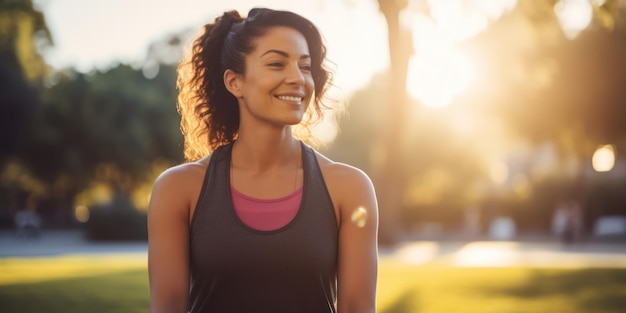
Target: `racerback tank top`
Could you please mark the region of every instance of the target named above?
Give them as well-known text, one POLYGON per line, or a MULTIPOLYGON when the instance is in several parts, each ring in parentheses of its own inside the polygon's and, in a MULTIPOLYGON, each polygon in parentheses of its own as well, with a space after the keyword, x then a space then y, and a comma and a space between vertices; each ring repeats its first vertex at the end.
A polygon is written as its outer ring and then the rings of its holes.
POLYGON ((338 228, 332 203, 313 149, 301 143, 304 181, 302 200, 296 216, 284 226, 270 231, 262 231, 249 227, 239 219, 233 207, 230 190, 230 164, 232 144, 224 145, 213 152, 190 227, 190 313, 219 313, 280 312, 316 313, 335 312, 338 238, 338 228))

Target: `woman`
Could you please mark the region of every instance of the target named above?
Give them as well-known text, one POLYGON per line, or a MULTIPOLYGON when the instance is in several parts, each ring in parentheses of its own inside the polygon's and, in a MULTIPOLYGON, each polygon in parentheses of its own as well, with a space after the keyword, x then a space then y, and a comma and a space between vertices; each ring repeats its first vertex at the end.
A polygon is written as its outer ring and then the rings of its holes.
POLYGON ((185 154, 190 162, 165 170, 155 182, 148 214, 149 240, 150 312, 341 312, 375 312, 375 295, 377 271, 377 203, 371 181, 362 171, 347 165, 331 161, 296 138, 292 131, 292 125, 309 125, 311 113, 321 113, 322 99, 330 80, 330 73, 324 69, 325 49, 319 32, 310 21, 294 13, 267 9, 252 9, 244 19, 235 11, 226 12, 204 28, 204 32, 193 42, 190 59, 179 66, 179 110, 182 116, 181 128, 185 136, 185 154))

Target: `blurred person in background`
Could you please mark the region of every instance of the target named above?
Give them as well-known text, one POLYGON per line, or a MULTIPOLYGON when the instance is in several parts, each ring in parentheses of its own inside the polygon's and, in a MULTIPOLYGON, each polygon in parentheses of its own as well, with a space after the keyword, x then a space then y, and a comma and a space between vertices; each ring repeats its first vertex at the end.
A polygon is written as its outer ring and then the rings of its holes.
POLYGON ((304 143, 291 127, 296 125, 308 129, 324 109, 323 97, 330 83, 331 74, 324 66, 326 49, 316 26, 303 17, 291 12, 257 8, 251 10, 245 19, 236 11, 226 12, 204 27, 204 31, 195 39, 189 57, 179 65, 178 85, 179 89, 178 108, 182 116, 181 128, 185 137, 185 156, 189 162, 171 168, 162 173, 154 184, 148 213, 150 300, 151 312, 346 312, 374 313, 377 273, 377 245, 378 209, 373 185, 365 173, 354 167, 332 161, 304 143))
POLYGON ((582 234, 583 226, 581 206, 577 201, 571 198, 571 199, 562 202, 555 210, 552 222, 552 226, 553 232, 559 236, 562 243, 569 244, 579 241, 582 234))
POLYGON ((29 238, 38 237, 40 234, 41 223, 42 224, 40 215, 32 208, 28 208, 18 211, 15 215, 15 219, 16 235, 21 238, 29 238))

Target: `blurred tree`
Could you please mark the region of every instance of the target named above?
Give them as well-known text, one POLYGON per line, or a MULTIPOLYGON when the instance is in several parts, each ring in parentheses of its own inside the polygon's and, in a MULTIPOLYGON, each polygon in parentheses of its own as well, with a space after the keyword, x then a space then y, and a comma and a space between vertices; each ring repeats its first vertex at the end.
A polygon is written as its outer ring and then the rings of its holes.
POLYGON ((23 125, 38 105, 39 101, 37 88, 42 87, 48 67, 40 53, 43 48, 52 44, 51 38, 42 13, 36 10, 30 0, 0 0, 0 96, 0 151, 0 170, 9 155, 15 151, 23 125))
MULTIPOLYGON (((587 202, 587 192, 591 187, 584 171, 590 163, 592 154, 600 144, 615 144, 619 151, 626 151, 626 124, 622 122, 626 113, 626 90, 623 85, 626 80, 626 33, 625 23, 626 7, 618 1, 589 1, 593 14, 589 24, 574 35, 568 31, 556 12, 560 1, 548 0, 544 1, 520 0, 514 10, 489 26, 486 30, 470 41, 465 47, 480 64, 485 83, 475 93, 481 95, 471 99, 472 105, 487 112, 492 112, 522 139, 538 145, 548 142, 556 144, 563 165, 573 156, 578 162, 576 174, 566 180, 557 180, 563 190, 546 194, 536 189, 547 186, 556 191, 553 179, 535 184, 535 198, 542 197, 543 204, 531 199, 523 209, 537 210, 554 208, 555 201, 563 197, 573 197, 582 203, 587 202)), ((543 211, 533 214, 549 217, 543 211)))
MULTIPOLYGON (((32 1, 28 0, 0 0, 0 177, 0 203, 7 203, 10 211, 14 211, 30 205, 27 194, 43 194, 42 185, 25 167, 20 164, 19 151, 20 142, 28 140, 24 135, 31 117, 41 104, 40 91, 44 84, 49 68, 41 55, 43 49, 52 45, 52 40, 44 18, 43 14, 34 8, 32 1)), ((11 215, 11 212, 0 212, 0 215, 11 215)))
POLYGON ((30 136, 33 140, 24 147, 24 161, 33 172, 50 186, 52 192, 48 204, 48 209, 53 210, 60 224, 72 214, 74 197, 89 186, 90 182, 104 183, 112 189, 112 197, 129 197, 134 188, 150 174, 155 161, 163 160, 170 164, 182 162, 181 145, 182 139, 178 131, 178 117, 175 106, 175 67, 162 65, 158 74, 151 80, 146 78, 140 69, 134 69, 126 65, 119 65, 105 72, 97 72, 88 75, 70 72, 62 76, 58 83, 46 90, 45 96, 46 104, 36 114, 30 136))
MULTIPOLYGON (((178 129, 179 118, 176 109, 175 67, 171 59, 165 60, 165 54, 151 53, 146 58, 146 64, 152 64, 138 69, 125 65, 118 65, 105 72, 85 74, 77 73, 70 69, 50 72, 39 52, 42 42, 52 43, 42 14, 34 10, 31 1, 1 1, 0 6, 0 32, 2 43, 0 47, 0 132, 1 145, 0 156, 0 203, 8 203, 12 211, 28 206, 37 207, 54 225, 63 226, 71 222, 75 196, 96 183, 109 185, 113 197, 129 197, 131 192, 146 179, 151 179, 156 163, 162 165, 182 162, 182 138, 178 129)), ((170 36, 162 41, 176 48, 177 36, 170 36)))
POLYGON ((588 159, 597 145, 603 143, 621 143, 626 137, 626 125, 621 122, 621 117, 626 115, 626 91, 623 86, 626 76, 626 39, 621 21, 626 15, 625 8, 618 10, 618 1, 606 1, 600 5, 593 1, 595 15, 590 25, 574 39, 567 39, 554 12, 555 1, 536 1, 520 0, 515 10, 495 23, 469 43, 470 49, 480 61, 491 82, 498 84, 484 87, 483 93, 490 96, 476 100, 489 106, 513 128, 525 137, 537 142, 553 141, 568 152, 575 152, 588 159))
POLYGON ((49 67, 41 55, 43 49, 52 45, 52 40, 49 29, 47 27, 43 13, 35 9, 31 0, 0 0, 0 62, 14 74, 23 78, 27 81, 41 87, 47 74, 49 71, 49 67))
MULTIPOLYGON (((460 223, 465 209, 480 202, 483 195, 476 185, 485 175, 481 170, 477 149, 472 141, 464 139, 450 127, 449 110, 424 110, 416 103, 408 102, 405 119, 412 121, 406 127, 400 139, 404 155, 395 166, 401 169, 406 183, 397 192, 395 228, 399 236, 404 231, 414 230, 421 224, 430 222, 456 226, 460 223)), ((341 130, 327 152, 333 159, 353 164, 371 175, 376 174, 381 165, 380 149, 385 148, 377 141, 367 139, 375 138, 384 131, 385 123, 380 117, 389 109, 387 104, 388 96, 387 91, 391 82, 389 71, 374 76, 367 86, 355 92, 350 100, 349 112, 340 119, 341 130)), ((459 108, 449 108, 454 111, 459 108)))
MULTIPOLYGON (((626 79, 624 21, 624 3, 617 0, 588 1, 593 14, 591 24, 576 37, 567 32, 556 13, 563 2, 555 0, 519 0, 515 9, 490 25, 487 30, 468 42, 464 47, 479 62, 484 84, 462 100, 482 112, 494 112, 494 116, 514 130, 520 140, 529 140, 535 143, 556 142, 564 158, 574 155, 587 162, 598 144, 615 143, 619 150, 626 149, 626 124, 620 122, 625 113, 626 89, 621 87, 626 79)), ((351 116, 356 120, 370 119, 359 112, 362 100, 384 109, 373 114, 384 119, 381 124, 367 130, 376 143, 373 147, 360 146, 354 150, 367 155, 356 158, 368 160, 379 195, 381 219, 381 243, 392 243, 396 240, 401 224, 399 211, 407 204, 403 202, 404 193, 412 188, 414 175, 426 175, 435 159, 429 159, 427 167, 412 173, 406 158, 413 157, 428 158, 425 151, 429 145, 425 142, 410 136, 406 119, 409 114, 408 97, 405 89, 407 64, 412 52, 410 30, 401 23, 401 16, 409 0, 378 0, 379 8, 387 20, 391 64, 387 87, 381 91, 383 97, 370 94, 368 100, 358 95, 351 99, 351 116), (415 149, 410 143, 417 143, 423 149, 415 149), (369 99, 379 99, 373 104, 369 99)), ((348 145, 350 134, 345 120, 338 141, 348 145)), ((567 185, 571 189, 580 188, 581 182, 567 185)), ((428 10, 427 1, 422 1, 421 9, 428 10)))
POLYGON ((0 61, 0 162, 0 170, 7 161, 9 157, 15 154, 21 134, 23 133, 26 122, 40 104, 39 90, 25 81, 13 70, 7 65, 0 61))
POLYGON ((387 109, 383 112, 384 125, 377 137, 376 155, 379 160, 376 165, 373 177, 376 184, 380 208, 380 224, 379 241, 383 244, 395 244, 399 239, 400 212, 402 208, 402 194, 406 181, 405 171, 402 167, 406 151, 403 147, 406 129, 406 117, 408 101, 408 94, 406 90, 407 71, 409 59, 413 52, 410 29, 401 24, 400 14, 408 5, 408 0, 378 0, 379 8, 385 17, 388 29, 388 40, 390 60, 390 83, 386 92, 387 97, 378 105, 384 105, 387 109))

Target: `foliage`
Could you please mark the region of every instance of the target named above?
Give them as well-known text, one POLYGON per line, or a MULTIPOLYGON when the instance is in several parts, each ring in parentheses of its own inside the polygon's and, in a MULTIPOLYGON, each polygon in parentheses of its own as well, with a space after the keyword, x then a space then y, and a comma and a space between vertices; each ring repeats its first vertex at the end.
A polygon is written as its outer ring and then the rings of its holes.
POLYGON ((0 100, 0 141, 2 145, 0 149, 0 164, 5 162, 18 150, 19 142, 25 139, 21 136, 26 130, 26 126, 27 122, 41 104, 38 90, 23 80, 6 64, 0 61, 0 93, 2 96, 0 100))
POLYGON ((476 92, 487 96, 472 98, 472 105, 495 114, 520 136, 538 143, 549 141, 555 142, 563 153, 576 153, 583 158, 589 158, 598 144, 614 143, 624 148, 626 129, 620 118, 626 114, 626 91, 621 85, 626 79, 626 39, 622 22, 626 17, 626 9, 619 10, 617 1, 608 1, 596 8, 594 18, 590 26, 575 38, 569 39, 561 29, 551 1, 535 1, 521 0, 513 11, 491 25, 483 32, 465 44, 464 49, 480 62, 484 80, 493 83, 476 92))
POLYGON ((109 184, 114 190, 114 194, 130 192, 146 179, 152 178, 153 163, 160 160, 170 164, 182 162, 181 144, 182 140, 178 128, 178 117, 175 107, 175 75, 173 66, 162 66, 158 75, 151 80, 144 77, 141 71, 126 65, 119 65, 107 71, 85 74, 71 72, 60 74, 59 81, 44 91, 43 104, 33 113, 21 139, 17 155, 21 163, 49 187, 49 197, 39 200, 48 202, 47 209, 71 212, 74 197, 94 181, 109 184))
MULTIPOLYGON (((46 99, 50 103, 39 114, 38 125, 43 125, 34 137, 41 141, 38 146, 66 152, 55 161, 57 170, 66 170, 75 175, 87 172, 94 172, 97 164, 115 163, 117 171, 135 178, 144 172, 154 158, 159 157, 169 160, 180 160, 176 150, 180 139, 177 133, 177 115, 175 109, 175 90, 173 69, 167 67, 153 80, 145 79, 141 72, 126 65, 120 65, 106 72, 88 75, 80 74, 64 78, 57 84, 47 90, 46 99)), ((116 177, 110 182, 120 184, 126 177, 116 177)))
MULTIPOLYGON (((456 222, 460 217, 464 208, 478 202, 481 196, 474 193, 474 182, 480 180, 484 174, 473 144, 471 140, 459 140, 449 126, 445 111, 429 111, 418 109, 418 103, 409 103, 411 109, 407 117, 411 121, 404 133, 396 135, 402 138, 403 149, 405 153, 395 165, 400 167, 407 181, 400 193, 402 207, 399 209, 402 219, 394 226, 400 228, 411 225, 418 221, 456 222)), ((389 80, 386 72, 374 77, 369 86, 357 91, 351 98, 348 113, 339 121, 340 131, 335 141, 331 144, 327 153, 331 158, 354 165, 362 169, 373 177, 377 189, 388 182, 381 180, 376 170, 386 146, 380 146, 380 141, 376 140, 385 129, 380 117, 389 107, 385 91, 389 80)))
MULTIPOLYGON (((45 89, 39 103, 34 100, 30 110, 22 114, 24 117, 19 126, 12 125, 21 132, 14 148, 5 152, 5 160, 17 159, 21 167, 29 169, 30 174, 47 186, 47 196, 37 196, 37 202, 47 204, 43 210, 72 212, 73 197, 89 186, 92 181, 109 184, 114 189, 114 193, 130 192, 147 179, 151 179, 155 162, 174 164, 182 162, 182 137, 178 129, 178 116, 175 105, 175 67, 162 65, 158 74, 151 80, 144 77, 142 71, 126 65, 119 65, 107 71, 85 74, 70 71, 57 74, 58 83, 45 89)), ((27 199, 33 197, 33 190, 26 189, 14 206, 23 206, 27 199)), ((14 87, 16 96, 35 97, 14 87)), ((29 107, 20 102, 17 107, 25 109, 29 107)), ((7 135, 16 132, 7 130, 7 135)), ((8 163, 2 164, 5 170, 8 163)), ((51 212, 46 215, 58 215, 51 212)), ((68 219, 71 214, 64 214, 68 219)))
POLYGON ((41 107, 40 89, 43 85, 48 67, 40 53, 43 49, 53 44, 42 13, 36 10, 30 0, 2 0, 0 6, 0 174, 2 178, 0 182, 0 215, 10 218, 3 218, 0 224, 5 224, 12 219, 9 211, 24 208, 29 204, 28 197, 30 192, 41 193, 41 182, 32 175, 31 171, 19 162, 20 154, 20 146, 29 139, 26 134, 31 116, 41 107), (14 172, 14 168, 20 168, 20 176, 8 177, 7 172, 14 172))
POLYGON ((49 70, 49 68, 41 54, 41 50, 52 45, 52 40, 50 32, 47 27, 43 13, 35 9, 31 0, 0 0, 0 64, 2 64, 15 75, 34 85, 41 86, 49 70))
POLYGON ((587 229, 591 230, 593 226, 593 222, 599 217, 604 216, 610 216, 617 215, 626 216, 626 198, 624 195, 624 190, 626 190, 626 177, 616 178, 607 177, 605 176, 589 182, 590 186, 585 205, 588 208, 586 216, 587 229))
POLYGON ((71 222, 74 197, 93 184, 105 184, 113 188, 113 196, 131 193, 146 181, 154 178, 153 172, 157 164, 174 164, 182 162, 182 137, 179 130, 176 108, 175 65, 173 60, 182 48, 182 39, 175 35, 154 43, 147 55, 144 68, 136 68, 120 63, 105 71, 82 74, 70 69, 57 69, 53 73, 40 53, 53 42, 43 14, 35 9, 31 0, 2 0, 0 4, 0 137, 2 145, 0 151, 0 172, 2 179, 0 186, 0 203, 8 203, 10 213, 26 206, 35 207, 54 224, 66 225, 71 222))
POLYGON ((532 196, 525 198, 516 197, 510 194, 506 199, 502 199, 499 204, 506 212, 510 216, 514 218, 516 222, 516 226, 520 232, 546 232, 550 230, 553 217, 557 207, 566 201, 575 199, 575 181, 570 178, 564 177, 560 175, 554 175, 541 180, 537 181, 532 184, 532 196))
POLYGON ((500 200, 514 218, 522 230, 548 230, 555 206, 567 196, 575 198, 583 205, 587 227, 609 207, 619 206, 624 200, 624 196, 608 191, 618 187, 619 183, 611 182, 602 187, 592 180, 584 168, 597 146, 610 143, 617 147, 618 158, 625 160, 619 153, 626 148, 626 125, 622 120, 626 113, 626 91, 622 86, 626 78, 626 43, 625 30, 626 10, 619 8, 618 1, 606 1, 602 4, 594 3, 594 17, 590 25, 575 38, 568 38, 561 29, 557 17, 554 13, 554 3, 549 1, 544 2, 521 0, 513 11, 491 25, 482 33, 467 43, 463 48, 481 63, 484 80, 493 83, 482 86, 466 104, 490 114, 503 122, 519 139, 539 145, 549 142, 556 146, 561 163, 565 163, 573 155, 578 161, 577 177, 567 177, 558 171, 553 174, 563 176, 531 181, 531 197, 520 198, 510 195, 500 200), (612 196, 598 197, 598 189, 612 196))
POLYGON ((128 241, 147 240, 147 219, 146 212, 137 210, 133 205, 128 197, 118 196, 111 204, 105 205, 95 206, 90 209, 90 217, 85 226, 86 235, 89 240, 98 241, 128 241))
MULTIPOLYGON (((503 130, 512 134, 507 140, 541 145, 547 142, 556 144, 561 162, 574 155, 581 165, 585 163, 599 144, 613 143, 619 152, 626 149, 626 125, 622 121, 626 113, 626 89, 622 88, 626 77, 626 26, 626 9, 617 0, 590 1, 593 11, 592 23, 575 38, 569 37, 562 29, 555 11, 556 1, 519 0, 514 10, 488 25, 486 30, 461 45, 461 49, 480 66, 480 81, 474 89, 457 98, 452 107, 441 115, 454 111, 478 113, 505 126, 503 130)), ((329 152, 335 157, 362 166, 373 175, 380 199, 381 221, 387 211, 401 210, 405 219, 396 221, 391 227, 422 222, 436 222, 456 227, 462 221, 464 207, 479 205, 490 214, 506 214, 515 218, 522 230, 548 231, 555 204, 574 186, 582 185, 582 168, 576 178, 567 177, 533 180, 528 183, 529 197, 519 197, 513 190, 503 193, 489 190, 489 165, 477 155, 472 143, 480 142, 482 138, 453 134, 445 127, 446 117, 441 118, 418 104, 407 102, 403 83, 406 73, 405 63, 410 54, 407 50, 411 31, 398 22, 403 10, 413 10, 406 1, 378 0, 379 8, 386 18, 390 41, 391 76, 374 78, 369 86, 355 93, 351 101, 349 118, 341 121, 341 132, 329 152), (389 197, 404 198, 400 204, 389 201, 389 197), (396 193, 400 188, 402 197, 396 193)), ((623 202, 624 196, 610 197, 613 207, 623 202)), ((598 216, 597 205, 590 204, 590 219, 598 216)), ((381 222, 381 232, 390 227, 381 222)), ((578 189, 583 199, 586 190, 578 189)), ((428 5, 418 9, 428 11, 428 5)))
POLYGON ((31 0, 1 0, 0 5, 0 92, 1 96, 0 101, 0 166, 16 151, 18 143, 21 139, 20 134, 24 132, 26 122, 40 104, 38 87, 42 86, 48 69, 40 50, 52 44, 51 38, 43 14, 34 8, 31 0))
MULTIPOLYGON (((113 188, 113 196, 131 192, 151 177, 156 163, 173 164, 182 162, 182 143, 175 106, 175 63, 187 38, 183 35, 168 36, 151 44, 142 68, 119 64, 104 72, 77 73, 70 69, 52 73, 40 52, 53 43, 43 15, 35 9, 31 0, 2 0, 0 4, 0 95, 0 211, 9 206, 11 211, 27 206, 39 206, 44 215, 67 221, 71 219, 75 196, 94 184, 105 184, 113 188)), ((618 0, 594 1, 594 16, 591 26, 574 39, 568 39, 560 28, 554 12, 555 1, 519 0, 515 10, 505 15, 462 47, 480 64, 483 80, 491 83, 462 98, 448 112, 464 107, 475 112, 486 112, 506 125, 520 138, 537 143, 555 142, 564 156, 574 153, 581 159, 588 159, 598 144, 614 143, 619 151, 626 149, 626 125, 621 121, 626 114, 626 90, 621 85, 626 79, 626 44, 625 11, 618 0)), ((408 58, 411 54, 410 33, 400 21, 401 10, 410 9, 407 1, 379 0, 380 10, 388 22, 391 66, 389 72, 374 78, 369 86, 355 93, 348 114, 341 122, 341 133, 329 150, 329 156, 364 169, 374 179, 381 203, 381 231, 401 229, 401 224, 421 221, 460 222, 464 207, 480 202, 485 192, 479 187, 488 178, 485 164, 481 164, 474 147, 475 137, 460 137, 445 126, 445 112, 432 112, 410 102, 404 89, 408 58)), ((499 199, 524 226, 548 225, 549 214, 565 181, 535 181, 533 198, 519 199, 514 197, 499 199)), ((610 208, 622 203, 623 195, 600 196, 601 188, 590 185, 590 200, 613 199, 610 208)), ((591 211, 601 206, 591 204, 591 211)))

